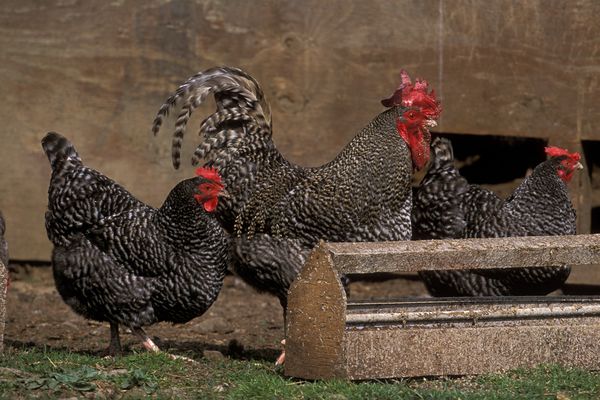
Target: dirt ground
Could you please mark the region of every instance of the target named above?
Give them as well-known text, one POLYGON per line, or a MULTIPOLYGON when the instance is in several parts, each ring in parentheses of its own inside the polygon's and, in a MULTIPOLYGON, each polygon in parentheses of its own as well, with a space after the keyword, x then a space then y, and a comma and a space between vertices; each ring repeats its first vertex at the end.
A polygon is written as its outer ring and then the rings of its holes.
MULTIPOLYGON (((238 358, 275 359, 281 348, 279 343, 283 337, 283 319, 281 306, 275 297, 258 293, 235 276, 227 276, 223 289, 214 305, 204 315, 185 324, 177 325, 161 322, 146 329, 150 336, 157 338, 157 344, 164 349, 175 354, 185 354, 195 357, 218 357, 226 355, 238 358)), ((98 354, 107 347, 110 335, 108 323, 89 321, 74 313, 61 299, 55 288, 50 267, 11 266, 11 284, 8 292, 5 343, 10 346, 67 349, 78 352, 98 354)), ((350 283, 351 299, 386 298, 425 294, 426 290, 419 280, 395 277, 381 281, 364 281, 350 283)), ((142 346, 134 336, 122 329, 121 339, 126 351, 143 350, 142 346)))

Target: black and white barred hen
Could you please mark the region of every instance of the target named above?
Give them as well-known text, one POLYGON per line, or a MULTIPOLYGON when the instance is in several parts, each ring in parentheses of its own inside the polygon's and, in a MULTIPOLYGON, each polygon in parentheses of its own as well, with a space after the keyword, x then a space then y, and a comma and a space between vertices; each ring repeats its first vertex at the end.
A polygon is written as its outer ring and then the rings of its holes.
POLYGON ((46 225, 48 236, 55 246, 52 256, 54 277, 57 289, 63 299, 73 310, 87 318, 110 322, 111 334, 109 354, 120 353, 119 325, 127 327, 142 340, 147 350, 158 351, 157 347, 142 328, 161 321, 184 323, 204 313, 215 300, 222 286, 229 258, 228 238, 213 214, 224 188, 217 172, 210 169, 198 169, 198 177, 182 181, 173 188, 161 208, 155 209, 134 198, 126 189, 102 174, 84 165, 72 144, 58 133, 48 133, 41 142, 52 167, 46 225))
MULTIPOLYGON (((536 167, 532 172, 507 199, 503 200, 494 193, 477 185, 469 185, 455 168, 451 143, 446 139, 436 138, 432 144, 433 156, 432 165, 416 192, 413 213, 413 224, 417 239, 502 237, 517 236, 571 235, 576 233, 576 216, 568 194, 567 185, 576 169, 582 168, 579 154, 555 147, 546 147, 546 153, 550 158, 536 167)), ((480 271, 431 271, 420 273, 431 293, 438 296, 541 295, 558 289, 568 277, 571 268, 566 266, 480 271)))
POLYGON ((382 102, 388 109, 377 116, 362 129, 334 160, 320 167, 307 168, 292 164, 276 148, 273 141, 270 108, 258 83, 250 75, 236 68, 220 67, 201 72, 184 82, 160 109, 154 122, 153 131, 157 133, 166 115, 174 108, 179 108, 173 139, 173 162, 176 168, 180 163, 180 148, 188 121, 193 111, 212 93, 218 110, 203 121, 200 128, 202 139, 192 159, 194 164, 202 159, 219 170, 232 197, 219 204, 218 217, 227 229, 241 237, 236 249, 238 258, 250 260, 258 267, 260 263, 255 254, 243 255, 244 249, 257 248, 242 241, 264 234, 259 245, 267 260, 258 274, 246 270, 241 274, 252 286, 280 285, 272 292, 286 292, 290 282, 289 276, 297 273, 296 269, 290 274, 278 271, 285 265, 271 262, 283 248, 293 249, 293 260, 303 260, 318 240, 339 241, 362 241, 407 240, 411 235, 411 211, 412 195, 410 184, 413 170, 421 168, 428 161, 430 135, 427 127, 433 126, 442 109, 425 81, 418 80, 413 84, 405 71, 401 73, 402 83, 392 96, 382 102), (272 252, 266 251, 272 245, 272 252))

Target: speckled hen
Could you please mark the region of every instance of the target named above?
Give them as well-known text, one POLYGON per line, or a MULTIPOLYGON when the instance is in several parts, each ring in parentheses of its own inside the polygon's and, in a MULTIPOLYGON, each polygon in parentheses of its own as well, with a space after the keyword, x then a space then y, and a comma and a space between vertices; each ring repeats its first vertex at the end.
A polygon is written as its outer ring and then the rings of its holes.
MULTIPOLYGON (((567 184, 571 179, 575 169, 581 169, 580 155, 555 147, 546 147, 546 153, 550 158, 536 167, 532 172, 507 199, 503 200, 494 193, 476 185, 469 185, 455 168, 451 143, 446 139, 437 138, 432 142, 433 154, 432 165, 415 194, 413 215, 415 239, 461 238, 525 236, 571 235, 576 233, 576 216, 568 194, 567 184)), ((425 272, 421 275, 431 293, 438 296, 541 295, 558 289, 568 277, 571 269, 567 266, 479 271, 437 271, 425 272)))
POLYGON ((120 353, 119 325, 127 327, 142 340, 147 350, 158 351, 157 347, 142 328, 160 321, 183 323, 203 314, 215 300, 222 286, 228 262, 228 238, 213 214, 224 189, 217 171, 206 168, 199 169, 197 177, 182 181, 173 188, 160 208, 155 209, 137 200, 121 186, 100 173, 84 165, 72 144, 58 133, 48 133, 41 142, 52 167, 46 225, 48 236, 55 246, 52 256, 54 277, 57 289, 63 299, 73 310, 87 318, 110 322, 111 336, 109 354, 120 353))

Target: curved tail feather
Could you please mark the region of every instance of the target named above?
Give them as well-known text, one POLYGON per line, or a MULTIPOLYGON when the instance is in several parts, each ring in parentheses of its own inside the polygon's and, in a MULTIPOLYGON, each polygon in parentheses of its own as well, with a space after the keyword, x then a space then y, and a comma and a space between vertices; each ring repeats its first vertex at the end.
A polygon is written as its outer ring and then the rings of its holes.
POLYGON ((461 237, 466 226, 464 211, 461 206, 461 197, 469 188, 469 184, 460 174, 454 165, 453 149, 450 141, 446 139, 437 137, 431 144, 432 154, 432 160, 429 170, 414 193, 412 217, 413 229, 413 239, 433 239, 461 237))
POLYGON ((453 148, 451 143, 448 139, 437 137, 432 141, 431 147, 433 155, 432 159, 432 168, 440 168, 445 165, 453 166, 454 159, 453 148))
MULTIPOLYGON (((165 102, 160 108, 153 122, 152 131, 156 135, 160 129, 164 120, 174 108, 182 105, 175 124, 172 145, 172 161, 175 168, 179 168, 182 142, 188 123, 194 109, 204 102, 209 94, 213 93, 217 106, 217 112, 204 121, 199 133, 205 137, 205 141, 198 147, 191 162, 197 164, 199 159, 205 157, 212 149, 206 138, 210 138, 212 133, 219 132, 233 124, 238 132, 243 125, 256 125, 269 132, 267 136, 270 140, 270 108, 264 97, 262 90, 256 80, 240 69, 229 67, 216 67, 194 75, 182 84, 165 102)), ((218 140, 215 144, 223 145, 218 140)))
POLYGON ((59 169, 65 162, 69 161, 69 162, 81 164, 81 159, 72 143, 67 139, 61 135, 55 132, 48 132, 42 140, 42 146, 48 158, 53 170, 59 169))

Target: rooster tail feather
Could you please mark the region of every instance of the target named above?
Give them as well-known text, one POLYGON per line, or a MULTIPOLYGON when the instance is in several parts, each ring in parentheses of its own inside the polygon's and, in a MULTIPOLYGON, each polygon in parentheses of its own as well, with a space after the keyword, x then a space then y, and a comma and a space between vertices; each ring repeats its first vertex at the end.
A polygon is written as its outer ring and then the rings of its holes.
POLYGON ((451 142, 447 139, 439 137, 435 138, 431 145, 433 156, 433 163, 438 167, 443 165, 452 164, 454 160, 453 148, 451 142))
POLYGON ((72 143, 67 139, 61 135, 55 132, 48 132, 42 140, 42 146, 48 158, 52 168, 54 170, 58 169, 67 162, 81 164, 81 159, 72 143))
POLYGON ((217 111, 203 122, 199 135, 204 135, 204 140, 195 153, 192 161, 197 163, 199 158, 204 157, 213 150, 213 145, 217 145, 217 149, 226 143, 221 140, 211 140, 211 135, 232 136, 232 130, 240 131, 244 125, 255 124, 268 131, 270 140, 270 127, 271 119, 269 106, 257 81, 252 77, 240 69, 228 67, 216 67, 197 74, 191 77, 181 85, 165 102, 160 108, 153 123, 152 130, 154 134, 158 133, 165 119, 173 109, 180 108, 175 125, 172 142, 172 161, 175 168, 179 168, 181 148, 188 122, 194 109, 204 102, 209 95, 213 94, 217 107, 217 111))

